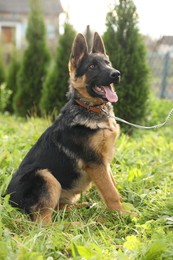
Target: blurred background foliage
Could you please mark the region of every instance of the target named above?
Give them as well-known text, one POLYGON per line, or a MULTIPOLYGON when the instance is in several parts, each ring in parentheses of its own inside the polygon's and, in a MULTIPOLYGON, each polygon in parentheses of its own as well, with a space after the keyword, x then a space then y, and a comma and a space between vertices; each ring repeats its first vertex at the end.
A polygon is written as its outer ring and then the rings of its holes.
MULTIPOLYGON (((26 31, 25 44, 23 48, 12 48, 10 54, 6 55, 3 45, 0 46, 0 94, 4 105, 1 105, 0 111, 15 114, 23 117, 34 116, 43 116, 48 115, 54 118, 59 113, 61 108, 67 100, 66 95, 69 83, 68 63, 72 42, 77 32, 69 22, 67 17, 61 33, 54 31, 56 39, 50 47, 49 40, 51 30, 47 31, 45 18, 42 1, 36 0, 37 1, 30 0, 30 9, 26 31)), ((120 84, 116 88, 119 98, 119 102, 114 105, 115 112, 117 116, 134 123, 144 123, 149 116, 148 114, 151 100, 151 94, 161 98, 172 98, 171 93, 173 84, 171 70, 173 61, 171 52, 161 53, 159 49, 159 44, 140 34, 138 27, 138 16, 135 5, 132 0, 121 0, 117 3, 115 2, 111 9, 107 14, 106 23, 106 32, 102 35, 107 52, 114 67, 120 70, 122 78, 120 84)), ((88 25, 86 29, 83 33, 86 37, 89 47, 91 47, 93 32, 88 25)), ((123 131, 131 133, 132 129, 123 125, 123 131)))

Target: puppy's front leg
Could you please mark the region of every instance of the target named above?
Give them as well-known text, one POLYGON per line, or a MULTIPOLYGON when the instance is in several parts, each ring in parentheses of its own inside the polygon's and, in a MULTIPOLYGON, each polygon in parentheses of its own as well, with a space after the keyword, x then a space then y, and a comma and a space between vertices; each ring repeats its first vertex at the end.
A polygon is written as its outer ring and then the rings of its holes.
POLYGON ((91 179, 95 184, 99 191, 108 209, 122 211, 124 212, 125 211, 122 205, 120 200, 120 196, 114 182, 113 178, 111 174, 110 168, 109 166, 99 165, 101 166, 96 165, 98 166, 87 167, 86 170, 91 179))

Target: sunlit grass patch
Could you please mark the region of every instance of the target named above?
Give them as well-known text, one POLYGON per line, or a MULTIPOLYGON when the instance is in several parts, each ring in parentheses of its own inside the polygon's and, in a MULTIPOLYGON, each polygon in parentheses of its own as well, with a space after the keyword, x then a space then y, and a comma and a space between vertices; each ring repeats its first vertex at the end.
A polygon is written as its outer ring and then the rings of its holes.
MULTIPOLYGON (((88 201, 92 206, 89 208, 74 208, 70 211, 65 210, 58 212, 54 212, 52 225, 44 226, 31 222, 29 216, 23 214, 10 206, 8 202, 8 197, 4 198, 0 198, 0 259, 4 260, 9 259, 34 259, 39 260, 46 259, 50 260, 55 259, 113 259, 148 260, 173 259, 173 252, 172 248, 173 242, 172 234, 173 226, 173 205, 172 201, 173 193, 173 144, 172 125, 170 120, 170 125, 164 127, 159 130, 150 131, 136 130, 132 136, 121 135, 116 144, 116 153, 111 165, 113 174, 125 206, 139 215, 118 214, 120 213, 107 210, 94 187, 86 194, 82 194, 81 201, 88 201)), ((27 152, 37 139, 50 123, 50 120, 34 118, 26 120, 6 115, 0 115, 0 193, 3 193, 12 175, 27 152)), ((159 113, 160 100, 158 105, 154 103, 154 109, 157 108, 157 112, 151 113, 153 117, 159 117, 156 119, 149 118, 157 123, 161 118, 161 113, 165 114, 171 104, 165 106, 165 111, 162 106, 159 113)), ((165 100, 163 104, 167 104, 165 100)))

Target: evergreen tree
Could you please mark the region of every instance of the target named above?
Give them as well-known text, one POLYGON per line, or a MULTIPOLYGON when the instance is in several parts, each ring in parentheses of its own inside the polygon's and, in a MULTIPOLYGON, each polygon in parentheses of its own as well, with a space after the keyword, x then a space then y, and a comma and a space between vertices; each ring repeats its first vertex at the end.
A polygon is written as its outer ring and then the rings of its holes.
POLYGON ((22 64, 18 76, 18 83, 17 92, 14 98, 14 108, 17 114, 21 116, 25 116, 29 113, 30 114, 34 113, 39 114, 39 103, 41 95, 41 92, 48 64, 49 59, 49 55, 46 44, 46 32, 44 23, 43 16, 38 0, 30 0, 30 14, 28 26, 26 36, 28 42, 28 46, 24 53, 22 64))
POLYGON ((17 89, 17 77, 20 66, 19 57, 17 52, 15 50, 13 54, 14 55, 12 55, 8 70, 7 79, 6 81, 7 85, 7 90, 8 88, 11 92, 11 95, 8 101, 8 103, 6 107, 6 110, 10 112, 10 113, 14 112, 13 107, 13 99, 17 89))
POLYGON ((89 25, 87 25, 86 30, 84 34, 84 36, 85 36, 88 47, 88 51, 90 52, 92 48, 93 32, 91 30, 89 25))
POLYGON ((66 101, 66 95, 68 88, 68 82, 69 78, 68 65, 72 43, 74 39, 75 35, 75 32, 73 28, 70 24, 66 23, 64 27, 64 34, 60 36, 56 54, 56 60, 53 68, 48 74, 43 87, 43 91, 40 106, 43 115, 44 114, 52 114, 53 117, 57 112, 59 112, 61 108, 65 103, 66 101))
MULTIPOLYGON (((134 123, 140 123, 144 117, 146 112, 147 101, 149 92, 149 82, 148 80, 149 72, 146 61, 146 52, 145 47, 142 36, 141 36, 137 27, 138 17, 136 12, 136 8, 132 0, 119 0, 119 4, 115 6, 113 10, 107 14, 107 29, 104 35, 104 40, 107 52, 114 67, 120 70, 122 76, 121 80, 120 89, 118 86, 118 90, 119 102, 115 106, 115 112, 117 116, 134 123)), ((132 128, 123 124, 122 126, 124 130, 131 132, 132 128)))
POLYGON ((5 73, 3 61, 1 49, 0 50, 0 85, 5 82, 5 73))

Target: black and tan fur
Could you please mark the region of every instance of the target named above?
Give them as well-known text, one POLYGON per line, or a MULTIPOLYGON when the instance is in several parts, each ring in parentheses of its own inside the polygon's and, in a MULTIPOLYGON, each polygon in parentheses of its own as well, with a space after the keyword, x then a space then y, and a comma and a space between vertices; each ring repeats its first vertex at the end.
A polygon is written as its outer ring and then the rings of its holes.
POLYGON ((120 73, 112 67, 106 54, 103 42, 99 35, 95 32, 92 50, 89 54, 84 36, 82 34, 78 34, 75 39, 72 48, 69 64, 70 84, 68 96, 69 100, 62 109, 60 114, 56 121, 44 132, 23 160, 17 171, 12 178, 7 189, 7 193, 10 194, 10 203, 14 206, 19 208, 30 214, 31 218, 35 221, 51 222, 51 217, 54 209, 61 209, 67 204, 73 204, 80 198, 80 194, 90 188, 92 182, 95 184, 108 209, 122 211, 124 210, 120 201, 120 197, 115 185, 111 172, 110 163, 114 153, 114 142, 119 134, 119 126, 113 118, 108 118, 101 109, 104 108, 109 114, 114 115, 112 105, 101 92, 94 90, 95 86, 109 86, 113 93, 112 83, 118 82, 120 73))

